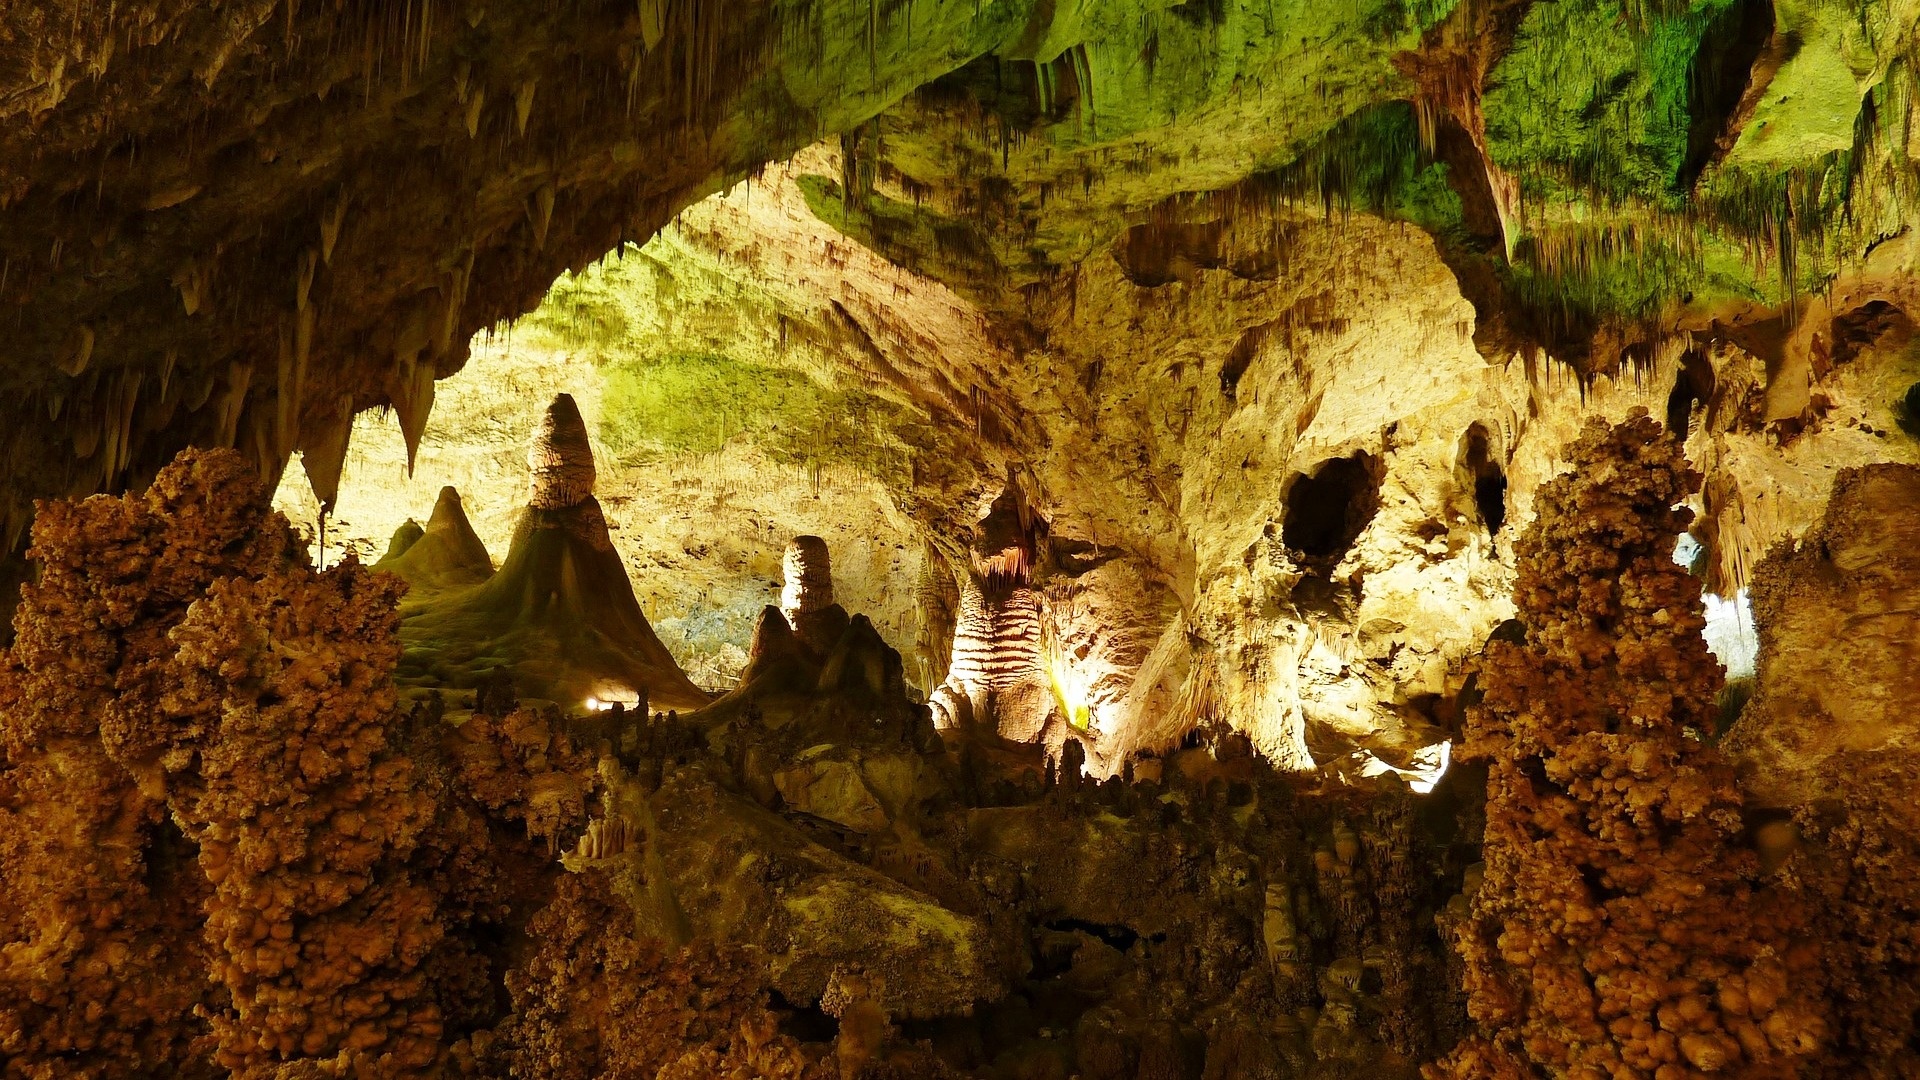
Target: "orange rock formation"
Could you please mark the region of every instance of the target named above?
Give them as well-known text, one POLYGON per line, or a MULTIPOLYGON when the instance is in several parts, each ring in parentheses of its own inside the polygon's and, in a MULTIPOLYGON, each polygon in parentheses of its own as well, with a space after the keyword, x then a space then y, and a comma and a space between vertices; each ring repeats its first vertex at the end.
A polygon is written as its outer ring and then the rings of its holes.
POLYGON ((1428 1073, 1432 1077, 1678 1078, 1711 1075, 1794 1077, 1827 1037, 1818 994, 1818 956, 1800 935, 1800 906, 1763 881, 1755 854, 1739 845, 1741 798, 1726 760, 1698 737, 1711 730, 1721 671, 1703 643, 1699 582, 1670 558, 1675 538, 1692 515, 1674 506, 1700 484, 1675 442, 1641 412, 1615 428, 1591 423, 1571 452, 1574 470, 1539 489, 1539 518, 1521 542, 1516 601, 1525 635, 1496 635, 1484 658, 1485 699, 1469 713, 1463 757, 1489 767, 1484 879, 1455 938, 1463 957, 1471 1014, 1483 1030, 1428 1073))

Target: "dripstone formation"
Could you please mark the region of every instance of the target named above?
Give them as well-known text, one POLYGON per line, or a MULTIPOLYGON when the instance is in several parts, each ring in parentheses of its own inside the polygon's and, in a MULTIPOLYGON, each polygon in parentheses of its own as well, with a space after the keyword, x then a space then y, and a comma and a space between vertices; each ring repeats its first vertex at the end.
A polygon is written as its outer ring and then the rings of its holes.
MULTIPOLYGON (((585 424, 573 399, 563 394, 553 400, 530 444, 528 500, 499 571, 468 587, 426 592, 406 609, 401 633, 409 648, 401 666, 402 677, 417 685, 473 688, 503 677, 532 695, 573 704, 588 700, 631 700, 643 696, 662 707, 696 707, 709 700, 675 664, 639 607, 624 566, 612 542, 606 517, 593 492, 595 466, 585 424)), ((448 508, 443 534, 459 536, 458 500, 443 501, 448 508)), ((430 529, 393 567, 404 574, 412 552, 435 538, 430 529)))
MULTIPOLYGON (((1127 756, 1104 781, 1087 775, 1084 742, 1017 741, 982 723, 945 726, 909 697, 901 659, 863 615, 811 643, 769 605, 739 689, 686 710, 588 710, 520 695, 526 669, 500 663, 478 687, 395 683, 419 613, 484 612, 497 582, 567 581, 543 562, 583 557, 538 535, 574 536, 593 500, 528 513, 521 544, 494 578, 404 607, 402 579, 349 562, 315 572, 237 453, 185 453, 144 495, 47 504, 34 537, 41 566, 0 667, 0 1019, 5 1076, 455 1077, 572 1080, 591 1076, 1211 1080, 1244 1077, 1903 1076, 1915 1060, 1899 1016, 1912 908, 1900 890, 1909 847, 1880 832, 1866 802, 1749 819, 1732 764, 1711 744, 1720 676, 1699 638, 1699 584, 1670 558, 1694 475, 1656 424, 1589 427, 1521 543, 1520 618, 1489 642, 1468 705, 1464 763, 1419 797, 1392 772, 1361 782, 1275 771, 1239 733, 1197 727, 1177 750, 1127 756)), ((820 612, 824 544, 803 537, 786 593, 801 621, 820 612)))
POLYGON ((981 726, 1015 742, 1045 742, 1057 754, 1067 738, 1066 722, 1049 681, 1043 647, 1043 627, 1033 575, 1045 534, 1045 523, 1037 517, 1018 484, 1010 480, 978 525, 969 563, 960 570, 958 607, 946 682, 931 696, 937 721, 942 727, 981 726))
POLYGON ((798 638, 816 652, 823 655, 831 649, 848 627, 848 614, 835 602, 830 553, 826 542, 818 536, 797 536, 789 543, 783 556, 783 582, 780 611, 798 638))
POLYGON ((1742 838, 1741 798, 1730 762, 1709 744, 1721 674, 1701 635, 1700 582, 1671 559, 1672 544, 1692 514, 1676 508, 1700 483, 1674 440, 1643 414, 1611 429, 1595 422, 1573 447, 1574 471, 1540 489, 1538 518, 1520 542, 1519 628, 1488 643, 1480 674, 1484 697, 1469 710, 1462 757, 1488 767, 1484 871, 1465 907, 1449 911, 1473 1018, 1484 1032, 1463 1042, 1432 1075, 1457 1077, 1738 1075, 1757 1078, 1804 1076, 1830 1043, 1819 948, 1791 875, 1770 880, 1742 838))

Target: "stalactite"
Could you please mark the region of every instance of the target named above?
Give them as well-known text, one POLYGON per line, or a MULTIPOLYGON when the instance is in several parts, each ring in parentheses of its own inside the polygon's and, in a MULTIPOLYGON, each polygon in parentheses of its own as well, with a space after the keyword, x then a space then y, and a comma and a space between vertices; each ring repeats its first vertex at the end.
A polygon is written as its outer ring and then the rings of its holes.
POLYGON ((351 396, 343 395, 313 424, 303 425, 300 446, 302 465, 314 495, 324 512, 331 513, 336 503, 345 460, 348 451, 355 414, 351 396))

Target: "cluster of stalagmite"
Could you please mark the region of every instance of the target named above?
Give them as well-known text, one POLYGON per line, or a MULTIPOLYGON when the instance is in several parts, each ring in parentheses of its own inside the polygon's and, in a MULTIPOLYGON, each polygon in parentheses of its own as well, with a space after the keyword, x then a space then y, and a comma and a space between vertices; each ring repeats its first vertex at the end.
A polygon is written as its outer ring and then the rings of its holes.
POLYGON ((382 564, 423 585, 421 597, 409 606, 400 634, 408 647, 400 672, 408 679, 469 688, 501 676, 533 696, 576 704, 589 698, 628 700, 641 695, 664 707, 695 707, 709 699, 679 668, 640 608, 594 490, 596 468, 587 429, 571 396, 559 393, 552 401, 530 443, 528 500, 499 571, 487 574, 487 555, 466 523, 457 498, 443 494, 432 524, 411 545, 382 564))
POLYGON ((1518 614, 1524 633, 1499 634, 1487 645, 1480 677, 1485 698, 1469 711, 1462 757, 1488 765, 1483 881, 1452 927, 1477 1033, 1429 1073, 1466 1080, 1547 1075, 1574 1077, 1796 1076, 1825 1043, 1817 950, 1809 946, 1797 898, 1765 883, 1755 853, 1741 845, 1741 799, 1730 764, 1699 736, 1712 732, 1721 669, 1705 648, 1699 582, 1672 560, 1673 544, 1692 515, 1676 506, 1700 484, 1675 441, 1642 413, 1612 429, 1595 420, 1570 450, 1574 471, 1541 487, 1537 518, 1519 545, 1518 614))
POLYGON ((466 516, 462 498, 456 489, 448 485, 441 490, 427 524, 423 527, 410 519, 396 532, 385 556, 374 567, 399 576, 416 589, 427 591, 477 584, 493 574, 492 559, 466 516))
POLYGON ((539 950, 507 979, 517 1012, 489 1051, 504 1073, 548 1080, 596 1080, 601 1077, 628 1076, 663 1080, 750 1077, 760 1080, 828 1080, 840 1074, 827 1062, 777 1030, 778 1017, 767 1009, 763 973, 753 950, 704 942, 683 948, 636 934, 634 914, 603 873, 591 870, 562 878, 554 901, 537 915, 529 931, 539 950))
POLYGON ((444 934, 436 890, 413 876, 407 862, 440 808, 403 746, 392 674, 399 655, 396 605, 405 585, 350 561, 322 573, 291 562, 262 577, 218 580, 173 633, 177 683, 166 699, 180 738, 169 754, 199 764, 169 785, 173 816, 199 848, 199 865, 213 887, 205 928, 215 981, 226 991, 226 1007, 211 1011, 216 1061, 239 1077, 272 1077, 283 1062, 316 1058, 334 1068, 405 1076, 427 1068, 439 1054, 443 1019, 421 968, 444 934))
POLYGON ((442 1062, 449 1020, 466 1030, 493 1018, 485 945, 509 892, 486 862, 513 855, 518 840, 492 841, 484 809, 448 783, 435 732, 398 708, 393 678, 401 581, 348 564, 314 572, 243 457, 224 451, 183 453, 142 495, 43 504, 33 548, 42 570, 17 616, 18 642, 0 657, 0 815, 7 825, 0 848, 0 1073, 10 1076, 407 1076, 442 1062))

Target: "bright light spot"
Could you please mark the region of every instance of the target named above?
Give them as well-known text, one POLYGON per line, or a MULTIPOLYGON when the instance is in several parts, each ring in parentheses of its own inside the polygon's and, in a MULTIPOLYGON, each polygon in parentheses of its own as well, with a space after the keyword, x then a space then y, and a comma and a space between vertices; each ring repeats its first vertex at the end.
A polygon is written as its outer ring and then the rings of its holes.
POLYGON ((617 705, 629 708, 637 707, 639 700, 638 694, 617 689, 603 690, 600 694, 586 698, 582 705, 588 712, 601 712, 610 711, 617 705))
POLYGON ((1747 591, 1740 588, 1730 600, 1711 594, 1704 595, 1706 625, 1703 632, 1709 649, 1725 667, 1728 680, 1754 676, 1759 645, 1747 591))
POLYGON ((1410 766, 1406 768, 1396 767, 1365 751, 1359 751, 1366 756, 1360 770, 1362 776, 1377 776, 1392 772, 1402 777, 1414 793, 1430 794, 1450 766, 1451 744, 1447 741, 1442 741, 1422 748, 1413 754, 1410 766))
POLYGON ((1058 705, 1072 726, 1084 732, 1093 729, 1089 680, 1072 665, 1056 650, 1047 650, 1047 664, 1050 684, 1058 705))
MULTIPOLYGON (((1415 792, 1421 794, 1429 794, 1445 774, 1450 764, 1451 743, 1447 740, 1436 744, 1437 750, 1431 763, 1424 768, 1417 777, 1409 780, 1409 786, 1415 792)), ((1416 768, 1420 767, 1422 757, 1434 751, 1436 747, 1428 747, 1416 755, 1416 768)))
POLYGON ((1677 540, 1673 555, 1674 562, 1682 566, 1690 568, 1704 546, 1689 533, 1681 533, 1677 540))

